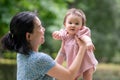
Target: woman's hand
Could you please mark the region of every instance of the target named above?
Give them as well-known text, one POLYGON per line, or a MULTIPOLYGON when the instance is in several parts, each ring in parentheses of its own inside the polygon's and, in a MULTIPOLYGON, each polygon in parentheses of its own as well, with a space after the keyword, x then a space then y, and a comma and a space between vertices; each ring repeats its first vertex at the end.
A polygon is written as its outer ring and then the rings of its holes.
POLYGON ((94 44, 91 42, 90 42, 86 44, 87 48, 87 50, 91 50, 94 51, 95 49, 94 44))
POLYGON ((86 46, 86 44, 83 40, 79 39, 76 35, 75 38, 76 42, 77 41, 78 46, 86 46))

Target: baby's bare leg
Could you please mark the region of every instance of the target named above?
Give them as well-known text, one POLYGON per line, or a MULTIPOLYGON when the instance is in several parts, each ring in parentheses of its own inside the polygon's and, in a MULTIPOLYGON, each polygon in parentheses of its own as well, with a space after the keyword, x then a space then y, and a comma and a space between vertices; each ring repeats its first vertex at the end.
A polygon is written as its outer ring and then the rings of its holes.
POLYGON ((89 69, 83 73, 83 79, 86 80, 92 80, 93 75, 94 71, 94 70, 95 69, 91 68, 89 69))

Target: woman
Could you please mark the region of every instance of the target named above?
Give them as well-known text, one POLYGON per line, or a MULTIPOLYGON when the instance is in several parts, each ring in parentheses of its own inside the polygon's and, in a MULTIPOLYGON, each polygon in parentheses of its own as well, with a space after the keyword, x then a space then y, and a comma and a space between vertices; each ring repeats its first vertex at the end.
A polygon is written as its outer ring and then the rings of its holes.
POLYGON ((35 13, 31 12, 21 12, 19 13, 13 17, 10 23, 10 29, 9 33, 6 34, 2 39, 2 44, 3 48, 9 50, 18 52, 17 53, 17 80, 52 80, 55 78, 61 80, 74 80, 77 74, 77 72, 79 68, 81 65, 82 58, 83 58, 86 47, 85 43, 77 38, 76 36, 76 38, 78 45, 82 45, 79 49, 78 53, 75 59, 69 68, 67 69, 63 67, 56 62, 48 55, 44 53, 40 52, 38 52, 39 46, 44 43, 44 33, 45 29, 42 26, 41 22, 35 13))

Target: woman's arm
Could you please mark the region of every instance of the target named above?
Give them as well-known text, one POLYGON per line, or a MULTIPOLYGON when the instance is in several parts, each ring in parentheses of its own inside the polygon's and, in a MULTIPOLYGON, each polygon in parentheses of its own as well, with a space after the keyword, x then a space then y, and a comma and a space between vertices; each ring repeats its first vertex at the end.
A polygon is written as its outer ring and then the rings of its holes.
POLYGON ((55 57, 55 61, 61 65, 65 59, 66 57, 65 51, 64 48, 64 41, 62 41, 60 50, 59 51, 56 58, 55 57))
POLYGON ((86 44, 88 50, 90 50, 94 51, 95 49, 94 44, 92 42, 91 38, 89 36, 85 35, 81 37, 81 41, 82 39, 86 44))
POLYGON ((58 64, 62 65, 63 61, 64 63, 65 57, 65 53, 64 53, 60 50, 58 53, 57 58, 56 56, 55 60, 58 64))
POLYGON ((67 69, 60 65, 56 63, 56 64, 53 68, 49 70, 47 74, 57 79, 62 80, 74 80, 80 67, 81 67, 82 60, 86 49, 86 46, 84 42, 79 40, 78 39, 78 38, 75 39, 77 40, 79 47, 80 45, 82 46, 78 48, 80 49, 79 50, 77 55, 70 67, 67 69))

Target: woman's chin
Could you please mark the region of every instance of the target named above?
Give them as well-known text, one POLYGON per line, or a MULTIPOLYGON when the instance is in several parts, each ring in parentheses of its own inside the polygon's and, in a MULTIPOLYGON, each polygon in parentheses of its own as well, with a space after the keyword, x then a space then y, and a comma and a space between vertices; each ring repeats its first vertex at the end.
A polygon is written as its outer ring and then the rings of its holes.
POLYGON ((44 40, 40 43, 43 44, 44 44, 45 40, 44 40))

